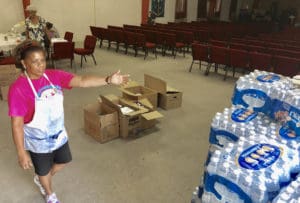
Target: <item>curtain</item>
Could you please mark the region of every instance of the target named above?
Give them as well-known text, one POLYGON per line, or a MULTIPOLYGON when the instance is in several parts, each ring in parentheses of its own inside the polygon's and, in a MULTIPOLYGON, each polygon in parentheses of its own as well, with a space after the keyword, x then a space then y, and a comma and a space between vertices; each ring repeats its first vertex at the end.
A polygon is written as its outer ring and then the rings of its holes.
POLYGON ((175 16, 175 20, 176 19, 186 18, 187 16, 187 0, 176 0, 175 16))
POLYGON ((206 18, 207 16, 207 0, 198 0, 198 8, 197 17, 200 18, 206 18))
POLYGON ((23 6, 24 12, 24 16, 26 19, 29 15, 29 14, 26 10, 26 8, 29 4, 30 6, 30 0, 23 0, 23 6))
POLYGON ((141 19, 142 24, 146 24, 148 19, 149 11, 149 6, 150 0, 142 0, 142 21, 141 19))

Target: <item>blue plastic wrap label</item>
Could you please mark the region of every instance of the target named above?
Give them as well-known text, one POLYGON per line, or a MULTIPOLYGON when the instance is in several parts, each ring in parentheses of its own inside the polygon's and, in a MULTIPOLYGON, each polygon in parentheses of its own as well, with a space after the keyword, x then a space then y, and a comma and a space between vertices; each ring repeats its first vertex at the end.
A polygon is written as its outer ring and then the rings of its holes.
POLYGON ((280 76, 273 74, 263 74, 265 75, 261 75, 256 78, 258 81, 268 83, 272 83, 276 81, 279 81, 281 79, 280 76))
POLYGON ((287 140, 292 140, 297 138, 296 136, 296 132, 294 130, 290 129, 288 125, 286 125, 282 126, 279 130, 279 135, 283 138, 287 140))
POLYGON ((238 158, 238 164, 242 167, 248 169, 255 170, 259 170, 267 167, 271 165, 277 161, 280 156, 282 152, 282 150, 278 147, 273 145, 267 144, 256 144, 243 151, 238 158))
POLYGON ((259 113, 255 112, 252 110, 244 108, 239 108, 241 109, 237 109, 232 113, 231 118, 233 120, 237 122, 248 122, 254 119, 258 114, 259 113))

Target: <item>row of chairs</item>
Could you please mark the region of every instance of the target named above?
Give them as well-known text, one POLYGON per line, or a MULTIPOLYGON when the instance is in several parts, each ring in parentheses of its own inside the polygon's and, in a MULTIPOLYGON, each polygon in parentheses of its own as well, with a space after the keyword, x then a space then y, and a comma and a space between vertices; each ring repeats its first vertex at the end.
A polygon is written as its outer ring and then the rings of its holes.
POLYGON ((167 50, 171 50, 174 57, 175 58, 178 51, 182 51, 185 56, 185 49, 186 45, 182 42, 178 42, 176 39, 176 34, 157 32, 146 31, 144 32, 135 32, 131 30, 129 31, 120 27, 110 26, 109 25, 107 29, 105 28, 90 26, 92 34, 100 40, 100 48, 104 40, 108 40, 108 49, 110 48, 112 43, 116 43, 116 51, 118 52, 120 44, 125 47, 125 54, 127 54, 129 46, 133 48, 135 52, 135 56, 137 56, 139 48, 142 48, 145 52, 144 60, 148 55, 150 49, 154 50, 155 56, 157 56, 156 52, 156 48, 161 48, 161 52, 163 56, 166 55, 167 50))
POLYGON ((195 62, 199 61, 199 67, 201 70, 201 62, 206 62, 208 63, 205 74, 208 75, 210 71, 212 64, 215 64, 215 71, 218 72, 218 65, 225 65, 225 72, 224 79, 225 81, 230 67, 233 69, 233 78, 235 75, 235 68, 241 68, 245 71, 251 71, 255 69, 270 71, 287 76, 293 76, 297 75, 300 71, 299 67, 300 65, 300 59, 277 55, 273 55, 264 53, 254 52, 249 52, 244 50, 225 47, 222 47, 204 44, 196 44, 196 43, 192 45, 192 52, 193 60, 189 68, 190 73, 195 62))
POLYGON ((248 51, 265 53, 281 55, 289 57, 300 57, 300 47, 292 46, 286 46, 276 43, 270 43, 266 42, 261 44, 248 42, 237 41, 233 40, 230 42, 215 40, 210 40, 208 44, 216 46, 229 47, 235 49, 240 49, 248 51))

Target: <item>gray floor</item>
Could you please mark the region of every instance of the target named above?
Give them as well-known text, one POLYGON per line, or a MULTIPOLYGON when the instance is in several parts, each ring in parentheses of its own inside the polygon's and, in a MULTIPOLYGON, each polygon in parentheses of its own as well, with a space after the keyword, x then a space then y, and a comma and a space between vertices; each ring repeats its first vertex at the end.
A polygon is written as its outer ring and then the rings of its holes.
MULTIPOLYGON (((119 69, 123 72, 131 74, 131 79, 143 83, 143 74, 147 73, 165 79, 170 85, 184 92, 182 108, 168 111, 160 110, 164 117, 157 126, 157 130, 138 139, 126 140, 118 139, 105 144, 100 144, 84 133, 83 128, 83 107, 87 104, 95 102, 99 94, 114 93, 120 95, 119 90, 114 86, 84 89, 74 89, 70 91, 65 91, 65 119, 74 160, 61 172, 54 177, 54 189, 61 201, 65 203, 89 202, 114 203, 120 202, 127 203, 186 203, 190 201, 192 192, 199 182, 207 152, 209 127, 210 122, 215 113, 230 105, 230 100, 234 85, 235 79, 231 78, 224 82, 221 74, 210 74, 207 78, 203 74, 204 68, 200 71, 196 64, 191 74, 187 71, 192 59, 189 53, 184 59, 180 53, 175 60, 169 56, 163 57, 159 55, 157 61, 151 52, 144 62, 142 54, 135 58, 132 53, 126 56, 123 52, 115 53, 114 49, 108 50, 97 47, 95 53, 98 65, 94 66, 92 59, 88 57, 83 69, 79 67, 80 57, 75 58, 78 74, 94 74, 105 75, 119 69)), ((0 184, 1 188, 0 195, 0 202, 44 202, 33 181, 33 171, 24 171, 18 166, 16 153, 11 136, 10 120, 7 114, 7 103, 0 100, 0 184)), ((57 65, 69 71, 69 61, 59 61, 57 65)))

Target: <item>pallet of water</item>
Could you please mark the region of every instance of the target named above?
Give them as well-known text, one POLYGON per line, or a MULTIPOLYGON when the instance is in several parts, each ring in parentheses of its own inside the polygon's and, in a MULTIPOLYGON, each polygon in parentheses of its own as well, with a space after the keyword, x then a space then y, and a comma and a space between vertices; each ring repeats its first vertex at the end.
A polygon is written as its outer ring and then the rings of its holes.
POLYGON ((280 90, 288 90, 293 88, 293 84, 291 78, 285 77, 284 76, 268 72, 256 70, 247 75, 240 77, 236 83, 236 84, 232 99, 232 103, 236 105, 242 105, 247 108, 248 107, 255 111, 262 112, 269 115, 272 107, 272 103, 273 97, 276 97, 276 93, 280 90))
POLYGON ((272 202, 273 203, 299 203, 300 201, 300 189, 299 191, 300 185, 300 176, 299 176, 295 179, 297 180, 292 181, 289 185, 281 189, 280 193, 276 196, 272 202))
POLYGON ((296 174, 300 172, 299 152, 299 144, 295 141, 289 143, 285 140, 280 140, 256 133, 246 137, 241 136, 236 143, 229 143, 223 148, 215 150, 211 155, 207 164, 204 177, 204 191, 202 197, 202 203, 215 203, 220 202, 237 203, 241 202, 254 203, 263 203, 271 201, 279 192, 281 188, 289 184, 292 179, 292 174, 296 174))

